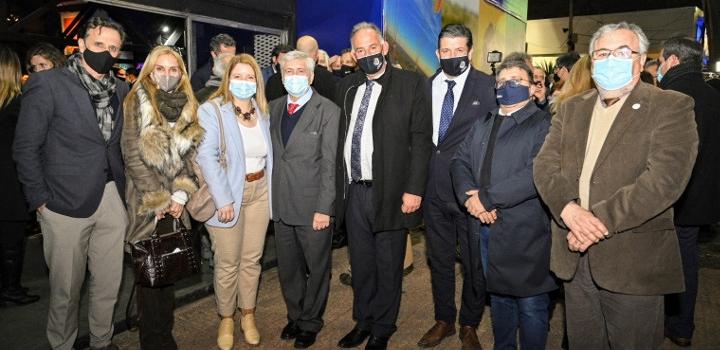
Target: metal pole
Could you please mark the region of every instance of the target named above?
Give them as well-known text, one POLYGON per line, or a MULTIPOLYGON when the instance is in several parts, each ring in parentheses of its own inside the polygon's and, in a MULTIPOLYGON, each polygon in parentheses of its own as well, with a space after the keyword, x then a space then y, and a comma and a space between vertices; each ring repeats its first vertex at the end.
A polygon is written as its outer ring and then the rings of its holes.
POLYGON ((573 39, 573 0, 569 0, 569 14, 568 35, 567 44, 568 48, 568 52, 571 52, 575 51, 575 43, 573 39))

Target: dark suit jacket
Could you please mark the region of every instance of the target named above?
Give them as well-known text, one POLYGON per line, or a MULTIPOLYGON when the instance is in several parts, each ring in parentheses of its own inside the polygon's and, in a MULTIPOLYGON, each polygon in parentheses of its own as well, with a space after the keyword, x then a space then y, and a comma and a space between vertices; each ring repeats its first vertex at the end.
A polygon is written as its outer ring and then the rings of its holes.
MULTIPOLYGON (((458 200, 464 203, 468 197, 465 193, 470 190, 480 190, 480 200, 487 210, 497 209, 498 220, 490 227, 489 246, 486 280, 488 292, 521 297, 527 297, 547 292, 558 288, 549 270, 551 238, 549 218, 539 198, 533 182, 533 160, 543 143, 550 125, 550 115, 537 107, 531 100, 526 106, 509 116, 498 116, 497 109, 488 117, 476 122, 458 149, 451 163, 452 179, 458 200), (482 183, 481 173, 491 131, 495 118, 505 118, 498 131, 491 166, 490 183, 482 183)), ((469 232, 479 232, 481 223, 473 217, 469 217, 469 232)))
MULTIPOLYGON (((639 81, 618 113, 596 162, 591 180, 589 205, 591 210, 609 231, 610 237, 588 248, 590 267, 593 278, 599 287, 618 293, 637 295, 655 295, 681 292, 684 288, 682 268, 677 238, 674 230, 672 205, 682 193, 688 181, 696 157, 698 140, 691 98, 673 91, 664 91, 639 81)), ((579 198, 579 178, 582 170, 591 116, 599 94, 593 89, 561 104, 552 121, 551 129, 541 150, 535 160, 534 178, 538 191, 555 219, 552 236, 551 269, 560 279, 569 280, 574 276, 578 263, 579 253, 569 251, 566 239, 568 231, 560 216, 563 209, 568 203, 579 198)))
MULTIPOLYGON (((446 202, 456 202, 450 176, 450 162, 456 150, 476 121, 484 120, 491 111, 497 107, 496 96, 494 86, 495 82, 493 78, 471 67, 451 123, 444 139, 439 145, 433 145, 429 166, 426 197, 439 199, 446 202)), ((428 80, 430 91, 428 96, 432 97, 431 85, 439 71, 428 80)), ((432 106, 433 109, 438 109, 442 106, 432 106)))
POLYGON ((720 164, 720 93, 705 82, 699 66, 691 67, 685 64, 680 64, 670 69, 659 84, 661 88, 667 90, 674 90, 692 97, 695 103, 694 109, 699 139, 698 154, 691 178, 685 191, 674 207, 676 224, 697 226, 714 224, 720 220, 720 164))
MULTIPOLYGON (((388 65, 385 78, 375 111, 372 124, 374 149, 372 162, 373 174, 373 192, 376 212, 373 230, 376 232, 416 227, 421 221, 421 209, 411 214, 402 214, 401 209, 403 192, 424 196, 427 182, 428 163, 432 146, 432 120, 426 79, 417 73, 398 69, 388 65)), ((345 165, 343 150, 348 131, 355 95, 358 86, 365 83, 367 79, 364 73, 356 72, 338 81, 338 96, 336 100, 342 111, 339 126, 337 168, 337 212, 338 223, 342 224, 345 207, 344 195, 348 184, 348 171, 345 165)))
POLYGON ((20 109, 21 97, 16 97, 0 110, 0 184, 0 213, 0 220, 5 221, 23 221, 29 219, 26 200, 22 192, 22 188, 17 176, 16 166, 12 156, 12 146, 20 109))
POLYGON ((82 85, 78 77, 66 67, 33 74, 25 85, 20 115, 14 145, 14 152, 19 178, 23 185, 30 209, 34 210, 44 203, 53 211, 68 216, 82 218, 91 216, 97 208, 102 197, 107 178, 106 170, 111 172, 120 194, 124 194, 125 177, 120 147, 120 139, 123 122, 122 102, 129 91, 126 83, 118 80, 116 91, 118 101, 114 116, 115 126, 111 137, 106 144, 98 125, 97 118, 88 93, 82 85))
MULTIPOLYGON (((323 67, 316 65, 314 71, 314 79, 311 85, 319 94, 331 100, 334 100, 336 96, 336 81, 333 75, 323 67)), ((288 94, 284 87, 282 80, 282 76, 280 72, 277 72, 268 79, 265 92, 268 100, 273 100, 279 98, 288 94)))
POLYGON ((285 146, 281 134, 281 123, 287 100, 285 96, 272 101, 270 105, 270 130, 273 148, 274 163, 272 176, 273 196, 273 221, 282 221, 289 225, 312 225, 314 214, 320 213, 332 216, 334 212, 335 190, 335 168, 338 126, 340 110, 333 102, 313 91, 313 95, 304 107, 301 115, 285 146))
POLYGON ((192 89, 196 92, 204 87, 206 83, 210 78, 212 74, 212 69, 214 62, 212 57, 206 64, 196 70, 191 77, 191 83, 192 89))

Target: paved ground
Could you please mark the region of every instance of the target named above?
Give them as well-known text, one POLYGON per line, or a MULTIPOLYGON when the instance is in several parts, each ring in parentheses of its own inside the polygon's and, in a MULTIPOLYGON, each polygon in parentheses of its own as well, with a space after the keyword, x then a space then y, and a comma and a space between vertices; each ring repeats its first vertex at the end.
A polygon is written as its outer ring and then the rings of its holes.
MULTIPOLYGON (((404 291, 398 324, 398 331, 391 339, 390 349, 417 349, 416 342, 423 333, 433 322, 429 271, 425 261, 425 245, 420 237, 415 237, 415 271, 406 277, 403 286, 404 291)), ((347 249, 340 249, 333 252, 333 273, 330 296, 325 318, 326 325, 319 335, 314 349, 336 349, 336 342, 355 325, 351 319, 352 303, 352 290, 338 282, 338 275, 347 268, 347 249)), ((250 347, 239 340, 235 349, 292 349, 292 342, 279 340, 280 329, 286 324, 284 303, 282 299, 276 268, 263 273, 258 299, 257 316, 259 327, 263 338, 259 347, 250 347)), ((215 340, 218 320, 213 297, 207 297, 180 308, 176 312, 174 332, 180 349, 216 349, 215 340)), ((716 265, 711 268, 703 267, 700 271, 700 287, 696 319, 697 327, 693 349, 718 349, 720 345, 720 325, 717 321, 720 310, 720 271, 716 265)), ((558 304, 552 317, 547 349, 560 349, 562 334, 562 304, 558 304)), ((484 348, 492 349, 492 341, 490 310, 486 309, 479 331, 480 339, 484 348)), ((115 340, 121 349, 139 349, 137 332, 129 331, 116 335, 115 340)), ((459 349, 461 344, 456 337, 452 337, 437 347, 437 349, 459 349)), ((666 339, 663 349, 676 349, 666 339)), ((237 326, 235 335, 238 340, 243 337, 237 326)))

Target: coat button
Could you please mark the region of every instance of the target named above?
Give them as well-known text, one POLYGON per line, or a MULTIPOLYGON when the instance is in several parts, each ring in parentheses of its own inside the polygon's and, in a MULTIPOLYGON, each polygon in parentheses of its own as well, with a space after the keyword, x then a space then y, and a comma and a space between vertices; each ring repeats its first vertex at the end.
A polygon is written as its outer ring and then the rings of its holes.
POLYGON ((436 154, 440 154, 441 152, 442 151, 438 150, 437 149, 436 154))

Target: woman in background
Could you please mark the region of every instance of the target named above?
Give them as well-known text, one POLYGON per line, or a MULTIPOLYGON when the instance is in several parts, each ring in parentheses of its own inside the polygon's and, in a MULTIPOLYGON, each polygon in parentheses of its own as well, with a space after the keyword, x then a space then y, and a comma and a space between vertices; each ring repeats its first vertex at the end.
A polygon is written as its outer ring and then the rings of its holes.
POLYGON ((27 70, 30 74, 56 68, 61 68, 67 65, 67 58, 54 46, 45 42, 40 42, 29 49, 26 54, 26 66, 27 70))

